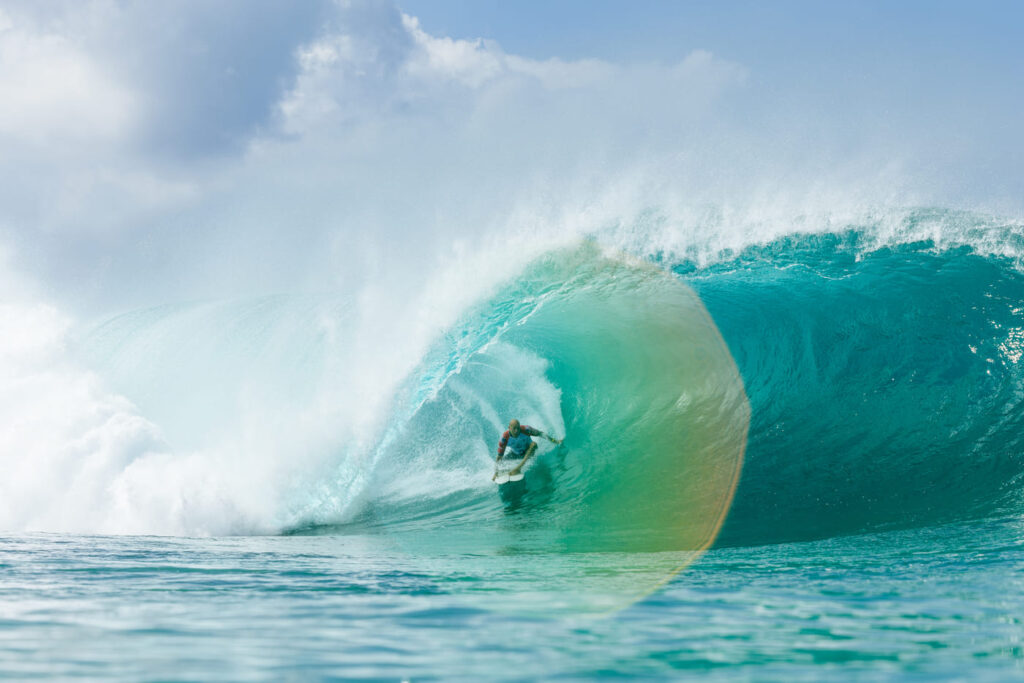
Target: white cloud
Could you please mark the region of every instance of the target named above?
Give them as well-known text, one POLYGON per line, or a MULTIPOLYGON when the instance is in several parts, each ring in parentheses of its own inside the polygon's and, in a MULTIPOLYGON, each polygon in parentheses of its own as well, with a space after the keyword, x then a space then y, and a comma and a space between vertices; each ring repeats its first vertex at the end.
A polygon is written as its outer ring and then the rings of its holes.
POLYGON ((609 63, 595 59, 588 59, 568 61, 556 58, 537 60, 505 53, 497 43, 481 39, 469 40, 432 36, 422 29, 417 18, 403 14, 403 25, 413 39, 416 47, 404 67, 405 73, 414 78, 423 80, 438 79, 454 81, 471 88, 478 88, 504 75, 524 75, 538 80, 545 88, 554 89, 590 86, 612 78, 621 71, 609 63))
POLYGON ((541 61, 510 55, 506 59, 509 70, 514 73, 519 73, 531 76, 539 80, 545 88, 554 89, 589 87, 608 82, 622 74, 622 70, 605 61, 594 59, 567 61, 556 58, 541 61))
MULTIPOLYGON (((697 111, 731 87, 741 84, 747 72, 741 67, 698 49, 677 64, 666 65, 652 64, 618 65, 597 59, 566 60, 555 58, 540 60, 506 53, 494 41, 457 39, 427 34, 414 16, 382 13, 374 17, 378 23, 395 22, 391 30, 360 31, 362 26, 344 25, 344 31, 326 34, 296 51, 299 70, 295 85, 277 105, 283 130, 296 135, 320 126, 334 126, 401 113, 430 118, 453 109, 474 110, 505 107, 516 110, 547 92, 568 91, 588 92, 597 101, 605 103, 638 87, 649 97, 659 98, 666 89, 673 92, 673 111, 678 114, 679 108, 697 111), (392 43, 391 49, 385 49, 376 41, 383 37, 392 43)), ((578 102, 579 93, 568 93, 569 102, 578 102)))
POLYGON ((507 69, 504 55, 496 45, 480 40, 460 40, 443 37, 433 37, 422 30, 417 19, 407 15, 402 15, 403 26, 413 39, 416 47, 404 67, 405 72, 414 78, 425 79, 436 77, 453 80, 470 87, 478 87, 491 80, 507 69))
POLYGON ((131 136, 138 121, 139 107, 134 93, 113 78, 88 54, 66 37, 51 33, 37 33, 26 27, 16 26, 10 15, 0 14, 0 106, 0 140, 7 138, 5 145, 24 144, 53 146, 71 144, 92 146, 118 144, 131 136))
MULTIPOLYGON (((122 225, 146 219, 156 210, 176 210, 197 200, 202 195, 198 183, 190 179, 178 179, 153 172, 145 167, 127 167, 119 168, 112 166, 93 169, 89 172, 69 174, 52 197, 50 219, 52 224, 74 224, 83 215, 87 216, 102 202, 106 207, 105 217, 107 224, 122 225)), ((90 231, 86 225, 79 229, 87 235, 90 231)))
POLYGON ((369 104, 385 89, 382 85, 389 82, 388 63, 381 60, 377 46, 357 34, 332 33, 296 49, 296 58, 299 68, 294 87, 281 98, 277 108, 283 130, 288 133, 297 133, 334 115, 344 118, 351 110, 369 104))

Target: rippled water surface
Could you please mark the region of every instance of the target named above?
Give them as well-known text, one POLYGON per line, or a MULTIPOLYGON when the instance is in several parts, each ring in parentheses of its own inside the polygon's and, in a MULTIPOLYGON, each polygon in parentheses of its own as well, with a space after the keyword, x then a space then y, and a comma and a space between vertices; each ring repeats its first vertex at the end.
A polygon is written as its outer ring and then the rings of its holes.
MULTIPOLYGON (((592 558, 570 555, 408 555, 387 538, 337 535, 209 539, 40 535, 7 536, 0 543, 0 674, 10 678, 39 676, 216 680, 331 678, 586 678, 616 675, 660 677, 695 670, 726 678, 835 679, 904 675, 1004 679, 1024 674, 1024 524, 1011 518, 810 542, 712 550, 662 588, 626 607, 597 615, 515 610, 549 582, 583 577, 592 558)), ((634 568, 659 563, 656 556, 621 554, 596 560, 607 572, 627 575, 634 568)))

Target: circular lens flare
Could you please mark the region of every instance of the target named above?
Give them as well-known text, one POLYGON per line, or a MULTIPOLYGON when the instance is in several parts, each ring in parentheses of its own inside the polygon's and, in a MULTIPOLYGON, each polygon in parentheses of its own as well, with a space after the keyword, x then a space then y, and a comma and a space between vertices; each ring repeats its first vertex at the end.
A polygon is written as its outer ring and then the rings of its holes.
MULTIPOLYGON (((544 614, 602 613, 626 606, 650 593, 694 561, 712 544, 730 507, 742 465, 751 413, 740 374, 719 331, 693 289, 653 265, 607 254, 588 242, 578 248, 549 254, 532 264, 499 295, 469 314, 450 339, 465 339, 471 331, 494 330, 487 344, 470 354, 438 394, 420 410, 434 424, 452 424, 475 431, 489 452, 511 418, 565 438, 563 445, 542 444, 521 481, 494 486, 483 453, 466 453, 479 470, 480 485, 442 497, 426 495, 395 511, 382 526, 397 545, 443 576, 472 576, 474 580, 454 583, 458 591, 493 608, 544 614), (530 401, 545 391, 558 397, 553 409, 530 401), (524 359, 534 359, 539 370, 523 375, 524 359)), ((450 444, 419 444, 432 458, 443 457, 450 444)), ((398 438, 395 448, 407 452, 414 447, 398 438)))

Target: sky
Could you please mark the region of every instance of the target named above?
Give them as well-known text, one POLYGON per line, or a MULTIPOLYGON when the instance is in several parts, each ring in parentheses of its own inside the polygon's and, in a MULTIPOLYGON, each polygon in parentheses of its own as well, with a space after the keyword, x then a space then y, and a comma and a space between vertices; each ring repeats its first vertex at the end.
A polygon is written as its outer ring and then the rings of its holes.
POLYGON ((385 278, 407 286, 423 278, 427 263, 446 262, 516 239, 543 244, 657 211, 680 234, 714 248, 729 245, 725 232, 748 241, 757 230, 695 229, 709 213, 739 224, 785 221, 809 214, 854 212, 873 207, 930 205, 986 211, 1018 217, 1024 209, 1024 52, 1018 39, 1024 7, 1012 2, 565 2, 311 0, 303 3, 180 0, 166 3, 102 0, 0 1, 0 254, 11 282, 83 315, 171 301, 294 289, 344 288, 385 278))

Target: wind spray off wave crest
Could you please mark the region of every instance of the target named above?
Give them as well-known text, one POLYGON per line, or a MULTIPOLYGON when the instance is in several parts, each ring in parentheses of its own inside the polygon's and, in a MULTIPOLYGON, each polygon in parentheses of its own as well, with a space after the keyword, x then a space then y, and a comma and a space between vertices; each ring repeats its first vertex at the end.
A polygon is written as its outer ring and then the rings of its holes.
MULTIPOLYGON (((645 510, 643 492, 667 488, 650 500, 698 501, 707 481, 720 481, 711 457, 690 471, 672 459, 701 440, 735 444, 707 451, 739 452, 746 385, 753 409, 749 461, 723 541, 742 544, 850 533, 896 524, 926 524, 1011 508, 1022 469, 1018 458, 1021 322, 1020 224, 957 212, 882 210, 853 219, 801 216, 791 219, 730 223, 722 211, 706 226, 667 208, 595 225, 596 242, 549 251, 529 267, 514 261, 505 273, 493 268, 505 252, 467 254, 439 268, 423 293, 403 300, 400 287, 345 294, 293 295, 149 308, 118 316, 68 337, 62 316, 27 304, 5 318, 20 330, 38 329, 46 340, 6 351, 6 439, 11 478, 3 522, 8 528, 187 534, 264 533, 313 528, 412 529, 444 523, 450 544, 478 542, 468 528, 504 514, 488 478, 496 439, 511 416, 567 437, 564 451, 541 453, 534 476, 547 476, 514 513, 577 520, 582 511, 637 511, 597 530, 569 522, 558 534, 533 536, 540 547, 557 538, 562 547, 607 547, 633 523, 652 531, 645 547, 695 547, 704 542, 670 535, 664 503, 645 510), (685 355, 696 350, 721 355, 721 369, 706 368, 685 355), (634 261, 600 245, 628 246, 660 267, 634 261), (27 462, 51 463, 31 477, 27 462)), ((705 508, 729 498, 714 484, 705 508)))
POLYGON ((272 533, 304 523, 342 522, 358 510, 381 439, 386 438, 394 391, 422 357, 425 348, 473 298, 484 297, 498 277, 482 259, 476 268, 441 263, 437 273, 412 297, 401 283, 370 281, 356 291, 303 295, 299 294, 156 306, 116 315, 91 325, 74 326, 66 316, 26 294, 19 305, 6 305, 3 376, 6 384, 2 434, 9 492, 0 525, 11 530, 204 535, 272 533))
MULTIPOLYGON (((190 534, 263 533, 375 519, 391 530, 425 520, 487 524, 501 519, 501 504, 487 478, 497 428, 512 413, 567 435, 573 445, 563 453, 543 456, 563 469, 543 495, 560 510, 558 543, 583 547, 627 547, 629 531, 646 547, 695 549, 708 544, 722 519, 738 468, 745 431, 745 400, 724 346, 696 298, 682 284, 650 266, 603 256, 593 244, 548 254, 510 282, 496 298, 486 298, 462 312, 397 384, 389 386, 377 365, 360 365, 369 330, 351 298, 330 295, 273 297, 254 300, 159 307, 116 316, 74 337, 78 358, 94 370, 97 386, 118 399, 152 439, 118 467, 92 477, 94 493, 82 506, 104 511, 103 525, 78 516, 76 529, 190 534), (356 381, 361 371, 382 379, 376 404, 356 381), (679 504, 708 512, 699 524, 678 510, 679 504), (733 442, 730 456, 713 457, 713 441, 733 442), (701 367, 709 357, 719 358, 726 374, 712 382, 716 365, 701 367), (718 416, 702 400, 736 405, 718 416), (732 425, 717 431, 704 424, 708 419, 732 425), (605 518, 603 526, 583 521, 595 516, 605 518), (658 482, 673 483, 655 496, 658 482), (661 502, 645 508, 640 499, 661 502)), ((48 501, 64 493, 55 485, 48 501)))

